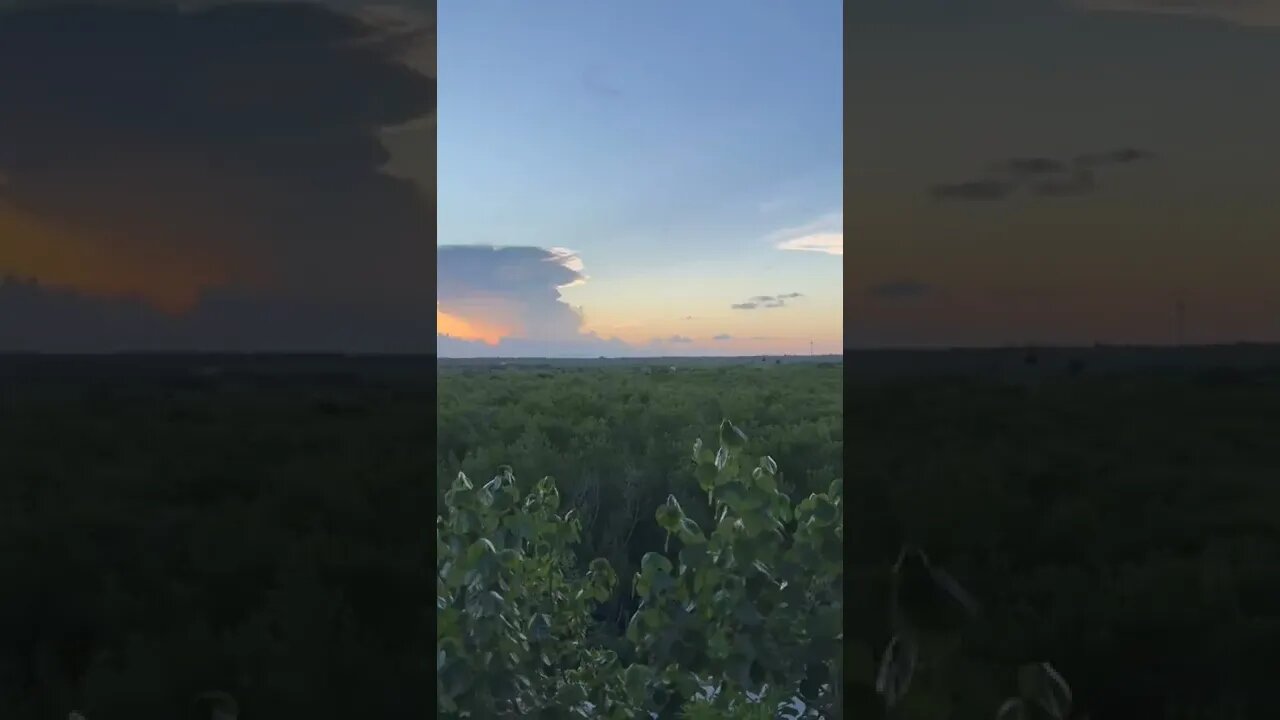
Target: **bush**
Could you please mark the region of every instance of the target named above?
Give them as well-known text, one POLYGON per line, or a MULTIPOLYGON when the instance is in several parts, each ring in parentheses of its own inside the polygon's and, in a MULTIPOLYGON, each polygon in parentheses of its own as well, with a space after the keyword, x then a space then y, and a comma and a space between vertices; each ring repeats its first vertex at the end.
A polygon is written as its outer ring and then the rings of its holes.
POLYGON ((460 473, 445 496, 445 515, 437 518, 437 708, 442 717, 559 717, 632 718, 645 713, 703 718, 801 717, 842 717, 842 587, 843 493, 840 479, 795 505, 778 487, 776 461, 746 454, 747 437, 728 420, 721 424, 717 451, 695 442, 692 460, 715 527, 702 528, 671 495, 653 517, 666 535, 665 547, 645 554, 629 588, 640 601, 623 638, 612 647, 591 613, 618 589, 611 564, 599 557, 581 569, 573 552, 582 527, 572 508, 563 512, 554 480, 545 477, 523 498, 509 466, 480 488, 460 473))

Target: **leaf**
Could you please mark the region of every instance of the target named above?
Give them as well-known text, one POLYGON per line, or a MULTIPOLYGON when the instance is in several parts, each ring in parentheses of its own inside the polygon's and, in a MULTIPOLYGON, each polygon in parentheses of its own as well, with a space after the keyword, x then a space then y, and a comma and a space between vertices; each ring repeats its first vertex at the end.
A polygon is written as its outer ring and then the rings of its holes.
POLYGON ((642 573, 655 573, 668 574, 672 571, 673 567, 669 559, 659 553, 650 551, 646 553, 642 558, 641 563, 642 573))
POLYGON ((1034 702, 1053 718, 1057 720, 1065 720, 1069 714, 1072 701, 1072 693, 1064 678, 1047 662, 1041 662, 1024 665, 1019 670, 1019 688, 1022 698, 1034 702))
POLYGON ((720 443, 722 447, 739 448, 745 445, 747 438, 744 432, 727 419, 723 419, 720 429, 720 443))
POLYGON ((1003 703, 997 711, 996 716, 996 720, 1027 720, 1026 706, 1022 699, 1018 698, 1010 698, 1003 703))
POLYGON ((832 502, 829 497, 824 494, 813 496, 814 501, 813 510, 813 514, 814 522, 821 527, 826 527, 835 523, 838 518, 838 510, 832 502))
POLYGON ((541 613, 530 618, 527 629, 529 634, 529 638, 534 641, 542 641, 551 637, 551 620, 548 615, 541 613))
POLYGON ((565 708, 573 708, 578 706, 587 701, 588 697, 586 692, 580 683, 568 683, 560 687, 557 691, 555 698, 556 703, 565 708))
POLYGON ((760 464, 760 468, 771 475, 777 475, 777 465, 773 458, 766 455, 761 458, 760 464))
POLYGON ((628 667, 624 674, 624 687, 629 698, 636 704, 642 704, 646 696, 648 684, 653 674, 653 670, 646 665, 637 663, 628 667))
POLYGON ((696 522, 690 518, 685 517, 680 519, 677 532, 682 542, 691 545, 698 545, 705 544, 707 541, 703 532, 696 522))
POLYGON ((729 455, 727 446, 722 445, 717 452, 715 459, 715 469, 718 471, 723 471, 728 461, 729 455))
POLYGON ((914 643, 904 641, 898 636, 893 636, 882 658, 876 681, 876 690, 883 698, 889 708, 896 706, 905 695, 909 687, 916 667, 917 657, 917 649, 914 643))
POLYGON ((655 519, 660 528, 668 532, 675 532, 684 518, 684 515, 677 503, 674 507, 669 503, 658 507, 655 512, 655 519))
POLYGON ((929 570, 935 584, 961 605, 971 615, 976 614, 978 610, 978 604, 975 598, 952 576, 946 570, 930 565, 929 570))
POLYGON ((520 552, 516 550, 508 548, 503 550, 498 553, 498 560, 500 565, 508 569, 514 569, 519 563, 522 556, 520 552))
POLYGON ((713 464, 708 463, 706 464, 699 464, 695 470, 695 476, 698 482, 700 488, 704 491, 710 492, 716 486, 717 472, 717 467, 713 464))

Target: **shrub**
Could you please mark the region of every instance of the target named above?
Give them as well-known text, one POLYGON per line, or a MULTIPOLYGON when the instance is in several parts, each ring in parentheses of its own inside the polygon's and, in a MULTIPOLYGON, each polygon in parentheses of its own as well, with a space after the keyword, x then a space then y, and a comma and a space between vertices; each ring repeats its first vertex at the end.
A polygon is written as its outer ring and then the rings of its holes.
POLYGON ((722 423, 715 452, 696 441, 692 459, 715 526, 703 529, 671 495, 654 513, 667 538, 666 547, 646 553, 629 587, 640 603, 618 648, 609 648, 595 631, 592 610, 618 590, 617 577, 607 561, 597 558, 581 569, 572 551, 582 529, 573 509, 562 512, 556 482, 546 477, 523 497, 509 466, 480 488, 460 473, 445 496, 445 514, 437 518, 437 709, 443 717, 565 717, 630 718, 649 713, 700 718, 800 717, 800 704, 808 716, 841 717, 843 482, 839 481, 795 504, 777 485, 778 469, 773 458, 748 456, 746 435, 727 420, 722 423))

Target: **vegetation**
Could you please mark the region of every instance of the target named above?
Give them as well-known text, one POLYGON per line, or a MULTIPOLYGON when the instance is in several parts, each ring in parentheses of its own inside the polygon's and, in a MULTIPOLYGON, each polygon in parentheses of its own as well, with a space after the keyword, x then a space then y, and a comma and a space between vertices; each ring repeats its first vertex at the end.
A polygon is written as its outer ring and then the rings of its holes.
POLYGON ((633 717, 642 710, 669 716, 681 708, 692 717, 772 717, 775 706, 797 699, 836 718, 840 683, 842 543, 840 368, 836 365, 736 366, 664 369, 636 365, 605 369, 441 370, 438 430, 442 517, 437 528, 440 712, 481 717, 547 712, 547 717, 633 717), (555 469, 559 480, 519 481, 506 468, 481 488, 466 478, 504 466, 509 459, 543 476, 555 469), (749 434, 720 419, 733 412, 754 416, 749 434), (474 672, 487 658, 502 656, 503 672, 488 676, 474 672), (690 450, 694 439, 719 425, 720 433, 690 450), (787 475, 783 456, 809 471, 787 475), (475 564, 488 562, 490 573, 476 573, 475 564), (491 612, 508 620, 485 623, 491 612))
POLYGON ((478 489, 461 473, 446 494, 447 515, 437 521, 437 662, 438 706, 445 717, 569 716, 626 719, 645 711, 684 711, 688 717, 773 717, 775 708, 787 707, 786 716, 800 717, 792 698, 831 717, 844 717, 839 698, 842 650, 842 486, 837 479, 826 492, 812 494, 792 510, 789 498, 777 487, 778 465, 768 455, 749 462, 742 431, 724 421, 717 452, 695 442, 692 465, 715 518, 714 529, 703 529, 671 494, 655 513, 656 524, 680 547, 646 553, 630 588, 640 603, 628 623, 623 653, 591 643, 593 608, 612 594, 617 577, 606 560, 596 558, 581 573, 568 544, 578 539, 580 524, 573 509, 559 515, 560 496, 552 479, 543 479, 524 498, 509 468, 478 489))
POLYGON ((207 720, 217 699, 198 697, 206 691, 223 691, 233 696, 244 718, 353 718, 429 717, 431 690, 421 679, 428 673, 430 582, 425 569, 432 551, 423 525, 430 516, 430 420, 434 399, 428 361, 385 367, 377 361, 195 358, 112 359, 6 358, 0 363, 0 718, 66 718, 74 709, 90 720, 207 720))
POLYGON ((850 588, 847 633, 863 654, 878 657, 893 636, 889 610, 891 571, 884 561, 908 542, 927 549, 930 560, 946 566, 982 604, 965 631, 963 661, 947 668, 957 689, 953 717, 990 717, 988 709, 1017 683, 1012 667, 1029 660, 1047 659, 1071 681, 1078 709, 1098 718, 1164 717, 1220 720, 1280 716, 1280 697, 1274 690, 1274 669, 1280 666, 1280 470, 1280 396, 1274 372, 1170 372, 1064 376, 1028 386, 973 380, 922 380, 849 386, 848 566, 850 588))

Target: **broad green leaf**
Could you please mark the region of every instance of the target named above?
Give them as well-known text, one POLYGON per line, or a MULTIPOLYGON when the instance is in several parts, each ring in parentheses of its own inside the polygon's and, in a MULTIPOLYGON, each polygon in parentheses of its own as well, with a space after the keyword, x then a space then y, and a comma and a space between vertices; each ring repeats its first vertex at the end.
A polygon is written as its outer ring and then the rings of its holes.
POLYGON ((642 703, 646 697, 648 685, 653 675, 652 669, 646 665, 637 663, 627 667, 624 676, 624 682, 627 695, 634 703, 642 703))
POLYGON ((720 443, 722 447, 736 448, 744 447, 747 437, 744 432, 727 419, 722 421, 720 429, 720 443))

